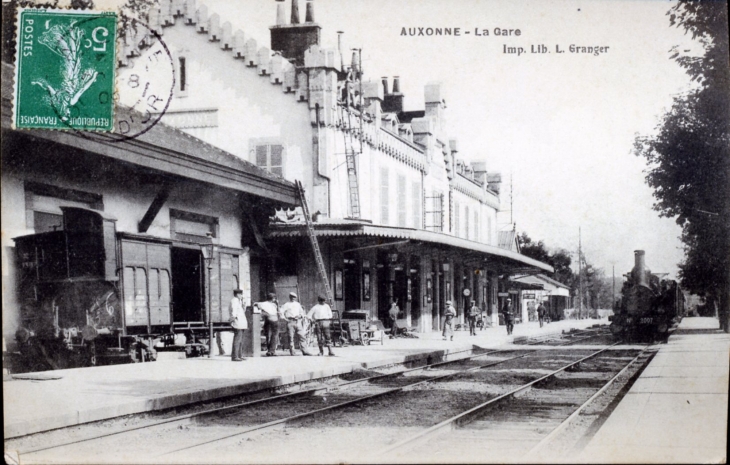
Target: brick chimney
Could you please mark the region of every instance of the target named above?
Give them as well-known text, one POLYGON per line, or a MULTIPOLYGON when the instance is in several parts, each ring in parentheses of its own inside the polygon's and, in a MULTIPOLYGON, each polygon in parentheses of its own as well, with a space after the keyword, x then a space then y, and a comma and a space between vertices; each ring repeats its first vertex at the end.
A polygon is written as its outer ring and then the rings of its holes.
POLYGON ((304 65, 304 53, 311 45, 320 45, 321 27, 313 22, 314 15, 313 4, 311 0, 307 0, 306 13, 306 18, 304 23, 299 23, 299 11, 298 4, 299 0, 291 0, 292 5, 291 16, 292 24, 285 24, 284 5, 284 0, 277 0, 277 24, 270 27, 271 47, 273 51, 280 52, 282 56, 292 62, 295 66, 300 67, 304 65))
POLYGON ((403 111, 403 104, 404 96, 399 89, 400 85, 398 76, 395 76, 393 80, 393 88, 392 93, 387 93, 387 78, 383 78, 384 80, 385 92, 383 106, 383 112, 392 112, 399 113, 403 111))

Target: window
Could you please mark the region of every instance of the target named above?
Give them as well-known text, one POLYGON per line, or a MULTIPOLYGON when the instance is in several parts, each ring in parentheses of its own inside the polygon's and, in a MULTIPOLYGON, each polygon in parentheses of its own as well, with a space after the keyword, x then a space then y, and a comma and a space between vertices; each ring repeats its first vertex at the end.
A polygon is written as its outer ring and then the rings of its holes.
POLYGON ((480 238, 480 232, 479 215, 478 211, 474 211, 474 240, 479 242, 480 238))
POLYGON ((492 243, 492 231, 491 220, 491 216, 487 216, 487 243, 491 245, 492 243))
POLYGON ((455 236, 459 237, 461 236, 460 221, 460 205, 458 201, 454 201, 454 230, 453 232, 455 236))
POLYGON ((25 195, 26 227, 39 233, 63 230, 63 217, 61 207, 75 207, 103 211, 103 197, 97 194, 28 181, 25 185, 25 195))
POLYGON ((443 232, 443 220, 444 198, 444 194, 434 190, 431 195, 426 197, 426 211, 424 212, 425 222, 425 229, 439 232, 443 232))
POLYGON ((465 208, 464 222, 465 224, 465 229, 464 238, 468 239, 470 238, 469 217, 469 208, 467 205, 465 208))
POLYGON ((186 89, 186 58, 184 57, 179 57, 179 65, 180 87, 180 91, 185 93, 186 89))
POLYGON ((218 237, 218 227, 219 223, 218 218, 200 214, 170 209, 170 220, 171 234, 174 239, 185 241, 199 242, 200 238, 205 238, 209 237, 214 238, 218 237))
POLYGON ((406 205, 407 196, 406 191, 406 180, 405 175, 399 174, 397 178, 397 197, 398 213, 397 224, 401 227, 405 227, 407 218, 406 205))
POLYGON ((412 186, 412 200, 413 222, 413 228, 420 228, 422 227, 420 214, 421 210, 421 190, 420 183, 414 182, 412 186))
POLYGON ((270 172, 275 175, 283 177, 284 147, 279 144, 263 144, 255 146, 255 159, 254 161, 257 166, 270 172))
POLYGON ((380 183, 380 196, 381 218, 381 223, 385 225, 389 225, 389 173, 387 168, 381 168, 380 183))
POLYGON ((59 231, 63 229, 63 215, 61 214, 48 213, 36 211, 33 214, 33 228, 35 233, 39 233, 55 231, 59 231))

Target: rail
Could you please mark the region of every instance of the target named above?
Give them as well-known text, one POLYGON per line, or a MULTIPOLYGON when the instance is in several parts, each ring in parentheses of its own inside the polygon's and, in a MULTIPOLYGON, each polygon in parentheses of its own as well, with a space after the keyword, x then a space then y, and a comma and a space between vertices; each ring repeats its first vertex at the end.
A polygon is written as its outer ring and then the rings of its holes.
MULTIPOLYGON (((458 364, 495 354, 522 350, 518 348, 488 350, 478 354, 451 360, 441 361, 421 366, 344 382, 335 385, 317 387, 290 393, 280 394, 264 398, 177 416, 142 425, 135 426, 71 441, 48 445, 18 452, 19 457, 40 452, 102 439, 114 436, 170 424, 204 416, 257 405, 279 400, 310 396, 325 392, 330 392, 336 389, 345 389, 355 386, 389 378, 394 378, 419 371, 425 371, 452 364, 458 364)), ((224 437, 191 445, 184 448, 166 452, 165 455, 202 446, 211 443, 265 429, 326 411, 347 406, 370 399, 387 395, 418 385, 501 364, 510 361, 539 353, 541 349, 537 348, 526 353, 516 356, 455 372, 430 378, 425 380, 386 390, 379 393, 357 398, 352 400, 301 414, 250 427, 224 437)), ((605 335, 590 329, 570 334, 574 338, 552 346, 562 346, 605 335)), ((540 340, 529 342, 524 345, 538 345, 545 344, 546 340, 540 340)), ((557 335, 561 337, 566 335, 557 335)))

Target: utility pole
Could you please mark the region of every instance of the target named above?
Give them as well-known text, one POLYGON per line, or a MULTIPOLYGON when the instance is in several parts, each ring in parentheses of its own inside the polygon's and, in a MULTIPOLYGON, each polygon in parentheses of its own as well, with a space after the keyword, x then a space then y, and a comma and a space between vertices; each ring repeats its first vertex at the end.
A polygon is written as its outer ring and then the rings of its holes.
POLYGON ((615 264, 612 264, 612 303, 611 301, 612 309, 615 303, 615 264))
MULTIPOLYGON (((513 175, 511 171, 510 176, 510 223, 514 225, 513 216, 513 175)), ((513 225, 513 230, 517 230, 516 229, 513 225)))
POLYGON ((579 319, 582 319, 583 313, 583 298, 584 294, 583 283, 582 262, 583 258, 582 251, 582 246, 581 229, 579 226, 579 248, 578 252, 579 258, 578 256, 579 262, 579 319))

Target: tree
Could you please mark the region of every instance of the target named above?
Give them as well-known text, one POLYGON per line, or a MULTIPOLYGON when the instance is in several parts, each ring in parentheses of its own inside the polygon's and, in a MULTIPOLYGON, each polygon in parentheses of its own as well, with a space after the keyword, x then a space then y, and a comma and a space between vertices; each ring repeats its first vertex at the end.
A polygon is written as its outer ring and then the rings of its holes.
POLYGON ((571 267, 571 260, 570 253, 563 249, 557 249, 551 253, 541 239, 538 243, 534 243, 527 233, 523 232, 517 236, 521 254, 550 265, 555 269, 552 278, 560 282, 569 286, 573 284, 574 277, 571 267))
POLYGON ((700 57, 687 55, 676 47, 671 50, 672 58, 683 68, 698 86, 684 95, 675 97, 672 107, 662 118, 656 136, 636 138, 635 153, 646 158, 648 162, 646 181, 654 190, 655 208, 661 216, 674 218, 682 228, 682 239, 685 249, 685 259, 679 264, 681 284, 688 291, 704 297, 710 304, 720 303, 722 327, 729 332, 730 282, 730 132, 730 72, 728 64, 727 2, 713 1, 682 0, 668 11, 670 25, 682 28, 703 46, 705 53, 700 57))

